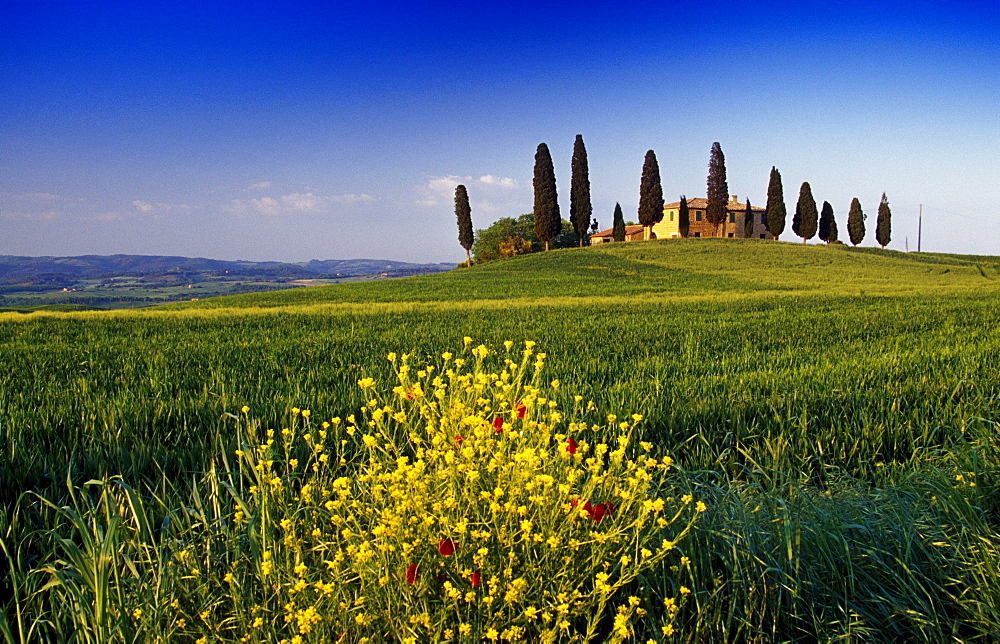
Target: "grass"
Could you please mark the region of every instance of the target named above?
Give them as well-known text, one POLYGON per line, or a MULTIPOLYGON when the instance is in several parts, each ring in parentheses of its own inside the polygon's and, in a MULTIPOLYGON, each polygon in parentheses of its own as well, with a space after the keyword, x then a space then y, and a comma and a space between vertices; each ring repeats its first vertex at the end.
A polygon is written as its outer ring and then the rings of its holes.
MULTIPOLYGON (((137 569, 103 570, 117 598, 120 633, 154 633, 177 616, 149 594, 167 589, 169 549, 224 521, 233 501, 222 481, 238 482, 233 418, 245 404, 262 428, 281 429, 299 422, 292 408, 307 407, 324 418, 353 414, 365 403, 359 373, 384 383, 394 377, 386 352, 438 355, 467 335, 496 348, 506 340, 532 339, 551 356, 545 376, 565 384, 551 395, 563 409, 573 408, 572 393, 593 401, 600 413, 643 413, 642 435, 680 463, 676 476, 710 506, 682 549, 691 562, 680 583, 672 571, 641 577, 627 592, 677 598, 677 582, 693 590, 673 621, 662 602, 634 632, 660 638, 664 624, 675 624, 679 639, 770 641, 838 638, 883 641, 989 640, 1000 634, 1000 614, 991 598, 999 594, 996 424, 1000 418, 997 260, 725 239, 624 244, 516 258, 434 276, 226 297, 129 312, 0 314, 0 359, 13 367, 0 374, 0 498, 7 628, 12 638, 32 627, 50 639, 71 628, 74 611, 62 613, 35 594, 57 570, 81 570, 60 539, 95 549, 117 520, 115 545, 137 569), (141 599, 146 621, 127 618, 141 599), (84 486, 90 479, 120 483, 84 486)), ((91 596, 99 587, 78 586, 77 597, 91 596)), ((207 602, 226 588, 205 586, 207 602)))

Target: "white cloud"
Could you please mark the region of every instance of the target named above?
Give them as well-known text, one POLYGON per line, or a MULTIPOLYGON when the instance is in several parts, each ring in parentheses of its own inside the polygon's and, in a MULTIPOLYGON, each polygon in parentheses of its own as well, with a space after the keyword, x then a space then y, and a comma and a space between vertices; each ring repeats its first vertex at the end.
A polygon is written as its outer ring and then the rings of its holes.
MULTIPOLYGON (((475 180, 470 176, 449 175, 439 176, 429 176, 426 183, 418 187, 416 204, 423 206, 450 206, 453 202, 456 185, 463 184, 467 186, 474 217, 477 212, 489 214, 505 213, 518 214, 525 212, 524 196, 517 181, 512 178, 487 174, 475 180)), ((530 203, 526 206, 530 211, 530 203)))
POLYGON ((255 183, 249 186, 248 190, 257 190, 269 188, 273 185, 270 181, 263 181, 261 182, 255 183))
POLYGON ((160 202, 152 203, 142 200, 136 199, 130 203, 138 212, 151 215, 154 219, 158 219, 164 215, 174 213, 187 213, 191 211, 191 207, 186 204, 172 204, 160 202))
POLYGON ((362 194, 347 194, 334 196, 327 198, 331 201, 337 203, 368 203, 376 201, 374 197, 363 192, 362 194))
POLYGON ((518 184, 514 178, 500 177, 493 175, 484 175, 479 178, 479 182, 486 185, 512 189, 518 189, 518 184))
POLYGON ((297 192, 275 197, 270 196, 245 200, 237 199, 233 200, 227 205, 222 207, 222 211, 240 214, 257 214, 265 216, 286 216, 298 213, 331 213, 333 205, 346 205, 375 202, 376 198, 367 194, 348 194, 327 196, 315 194, 311 192, 304 193, 297 192))

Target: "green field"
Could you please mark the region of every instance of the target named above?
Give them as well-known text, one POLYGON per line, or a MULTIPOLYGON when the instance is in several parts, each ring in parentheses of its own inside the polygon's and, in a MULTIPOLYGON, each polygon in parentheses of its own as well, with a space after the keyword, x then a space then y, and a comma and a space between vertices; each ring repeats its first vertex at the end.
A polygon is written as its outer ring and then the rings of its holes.
MULTIPOLYGON (((389 351, 435 361, 445 350, 464 356, 463 336, 503 352, 503 342, 533 340, 547 356, 543 380, 562 384, 544 393, 570 415, 577 394, 597 409, 582 413, 589 424, 603 424, 607 414, 644 416, 636 431, 677 463, 661 483, 690 492, 708 508, 677 548, 678 556, 629 579, 591 621, 577 616, 557 640, 590 621, 596 639, 613 639, 615 607, 634 594, 648 613, 629 612, 631 632, 639 641, 994 641, 1000 633, 1000 259, 735 240, 677 240, 601 246, 525 256, 432 276, 222 297, 133 311, 0 313, 0 503, 0 600, 5 606, 0 630, 9 641, 148 641, 274 641, 299 635, 304 641, 361 640, 325 621, 303 632, 286 620, 285 597, 258 574, 220 581, 241 550, 260 564, 258 542, 232 520, 252 476, 233 456, 253 424, 275 431, 357 413, 368 395, 356 383, 366 376, 383 385, 394 377, 389 351), (177 552, 203 552, 198 574, 180 574, 177 552), (312 410, 308 422, 292 408, 312 410), (663 607, 673 597, 680 610, 663 607)), ((341 475, 358 476, 358 436, 343 436, 341 475)), ((394 639, 411 627, 417 640, 445 639, 444 630, 420 630, 419 621, 379 632, 394 639)), ((508 607, 507 618, 530 640, 545 626, 508 607)), ((253 514, 253 534, 265 534, 275 514, 253 514)), ((424 597, 421 610, 437 616, 439 605, 424 597)), ((594 441, 615 438, 610 428, 595 432, 594 441)), ((475 622, 475 633, 486 634, 489 623, 475 622)), ((627 576, 611 561, 610 574, 627 576)))

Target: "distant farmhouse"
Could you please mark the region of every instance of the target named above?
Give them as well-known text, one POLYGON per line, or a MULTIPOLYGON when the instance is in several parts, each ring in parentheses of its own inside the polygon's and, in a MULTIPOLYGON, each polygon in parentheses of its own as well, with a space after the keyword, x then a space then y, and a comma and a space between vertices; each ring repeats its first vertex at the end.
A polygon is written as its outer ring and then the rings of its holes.
MULTIPOLYGON (((695 198, 688 200, 689 218, 688 238, 701 237, 716 237, 721 230, 721 237, 744 238, 744 222, 746 203, 739 202, 737 195, 732 195, 726 206, 727 217, 723 225, 718 228, 707 220, 706 214, 708 202, 706 198, 695 198)), ((667 239, 680 237, 679 218, 680 201, 664 205, 663 220, 648 229, 640 225, 626 226, 625 241, 642 241, 648 239, 667 239)), ((753 222, 753 238, 774 239, 766 226, 766 208, 751 206, 753 222)), ((590 236, 591 244, 607 243, 613 241, 613 228, 590 236)))

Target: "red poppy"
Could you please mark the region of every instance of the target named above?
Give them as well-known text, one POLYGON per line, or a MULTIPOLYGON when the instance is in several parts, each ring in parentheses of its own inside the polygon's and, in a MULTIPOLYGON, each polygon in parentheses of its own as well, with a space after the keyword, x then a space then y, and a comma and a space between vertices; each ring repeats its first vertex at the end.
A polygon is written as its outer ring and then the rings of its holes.
POLYGON ((571 507, 577 507, 579 500, 578 498, 572 498, 570 502, 571 507))
POLYGON ((522 403, 518 403, 516 407, 517 417, 520 419, 524 419, 526 412, 526 406, 522 403))
POLYGON ((590 516, 595 522, 600 523, 605 518, 610 518, 615 509, 615 505, 612 503, 604 503, 602 502, 588 510, 590 516))
POLYGON ((460 446, 462 444, 464 440, 464 436, 460 435, 456 435, 455 438, 456 444, 457 442, 460 446))
POLYGON ((440 554, 445 557, 451 556, 456 550, 456 543, 450 538, 440 539, 437 547, 440 554))
POLYGON ((589 514, 591 518, 593 518, 594 512, 594 508, 590 502, 586 501, 583 507, 584 510, 589 514))
POLYGON ((497 433, 502 433, 503 429, 503 417, 497 416, 493 422, 493 426, 497 433))
POLYGON ((481 581, 481 576, 479 571, 474 571, 471 576, 471 584, 473 588, 479 588, 481 581))
POLYGON ((567 446, 567 452, 572 455, 576 454, 577 450, 577 446, 576 442, 574 438, 569 438, 567 446))
POLYGON ((406 583, 410 585, 415 584, 418 574, 419 567, 415 564, 411 564, 407 569, 406 574, 406 583))

